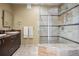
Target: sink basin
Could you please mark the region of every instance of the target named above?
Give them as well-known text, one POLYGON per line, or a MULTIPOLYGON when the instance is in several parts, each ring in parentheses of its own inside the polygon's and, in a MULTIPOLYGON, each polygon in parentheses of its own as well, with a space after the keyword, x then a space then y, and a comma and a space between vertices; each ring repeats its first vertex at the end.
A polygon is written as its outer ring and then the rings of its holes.
POLYGON ((20 33, 18 31, 14 31, 12 32, 6 32, 6 34, 12 34, 12 35, 20 33))
POLYGON ((0 34, 0 37, 6 36, 6 34, 0 34))

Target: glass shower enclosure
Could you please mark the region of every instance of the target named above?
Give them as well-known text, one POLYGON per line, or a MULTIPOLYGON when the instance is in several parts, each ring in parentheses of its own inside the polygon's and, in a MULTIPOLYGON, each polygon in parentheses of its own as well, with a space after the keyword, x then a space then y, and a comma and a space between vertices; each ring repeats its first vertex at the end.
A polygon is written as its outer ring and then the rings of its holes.
MULTIPOLYGON (((56 8, 54 8, 55 12, 52 14, 51 15, 51 10, 47 10, 51 8, 44 7, 40 7, 40 21, 39 19, 40 23, 40 26, 39 24, 40 28, 40 39, 39 43, 42 44, 46 44, 51 43, 49 44, 53 43, 57 43, 58 42, 58 38, 59 30, 58 31, 59 27, 57 26, 58 22, 58 17, 57 13, 58 9, 56 8)), ((53 10, 53 9, 52 8, 52 10, 53 10)))

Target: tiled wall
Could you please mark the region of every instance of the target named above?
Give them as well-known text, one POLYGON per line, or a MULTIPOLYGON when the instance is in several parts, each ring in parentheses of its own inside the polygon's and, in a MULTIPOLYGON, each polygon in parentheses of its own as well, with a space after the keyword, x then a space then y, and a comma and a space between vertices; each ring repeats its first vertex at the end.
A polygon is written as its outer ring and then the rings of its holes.
POLYGON ((78 31, 79 33, 79 25, 74 25, 74 24, 78 24, 79 22, 79 6, 76 6, 79 4, 73 3, 75 4, 71 3, 67 3, 63 5, 58 9, 59 8, 55 8, 41 7, 40 10, 40 37, 41 35, 40 39, 40 43, 58 43, 56 42, 65 43, 74 43, 71 41, 79 42, 78 38, 79 38, 78 34, 79 36, 78 31), (53 25, 64 25, 62 26, 58 27, 53 25), (52 37, 54 36, 60 36, 65 38, 56 37, 52 37), (63 39, 66 38, 70 40, 63 39), (56 15, 60 15, 61 16, 56 16, 56 15), (73 25, 70 25, 68 24, 72 24, 73 25), (67 25, 69 26, 63 26, 66 25, 67 25), (76 8, 73 8, 74 7, 76 8))
POLYGON ((40 15, 58 15, 58 7, 54 6, 56 7, 53 7, 49 5, 50 6, 40 6, 40 15), (53 11, 54 11, 54 12, 53 13, 53 11))
MULTIPOLYGON (((60 19, 63 19, 65 21, 61 24, 64 25, 72 24, 74 25, 66 26, 61 26, 60 29, 60 35, 58 36, 61 36, 74 41, 79 42, 79 25, 75 25, 73 24, 78 24, 79 22, 79 6, 76 7, 65 13, 60 16, 60 19), (63 29, 62 30, 62 28, 63 28, 63 29)), ((71 4, 67 6, 69 7, 67 8, 70 8, 70 5, 72 8, 73 4, 71 4)), ((76 5, 75 3, 74 5, 76 5)), ((61 40, 61 39, 60 38, 60 40, 61 40)), ((65 40, 65 42, 66 42, 66 41, 65 40)))

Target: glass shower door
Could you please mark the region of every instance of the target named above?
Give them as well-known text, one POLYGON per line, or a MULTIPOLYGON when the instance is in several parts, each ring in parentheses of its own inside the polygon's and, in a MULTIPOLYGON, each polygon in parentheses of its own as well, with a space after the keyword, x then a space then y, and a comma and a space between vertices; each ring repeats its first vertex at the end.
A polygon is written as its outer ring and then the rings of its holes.
MULTIPOLYGON (((50 10, 52 8, 42 7, 40 6, 40 20, 39 21, 40 21, 40 27, 39 28, 40 28, 40 40, 39 41, 40 44, 51 44, 51 43, 54 43, 58 41, 58 26, 53 26, 58 24, 58 16, 54 12, 50 12, 50 10), (50 13, 54 13, 52 15, 50 13), (50 12, 50 13, 49 12, 50 12)), ((52 10, 54 10, 53 7, 52 10)), ((57 12, 57 10, 56 11, 57 12)))
POLYGON ((46 16, 40 16, 41 20, 40 18, 40 39, 39 43, 42 44, 47 44, 48 42, 48 17, 46 16))

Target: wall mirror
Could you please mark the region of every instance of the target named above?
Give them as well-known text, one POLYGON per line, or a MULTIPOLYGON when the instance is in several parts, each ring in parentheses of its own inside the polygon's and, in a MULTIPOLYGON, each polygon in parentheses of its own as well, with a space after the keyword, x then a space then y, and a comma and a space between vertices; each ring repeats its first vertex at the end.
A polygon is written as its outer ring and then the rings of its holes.
POLYGON ((13 16, 11 11, 5 10, 3 10, 2 13, 2 23, 3 27, 12 27, 12 20, 13 16))

